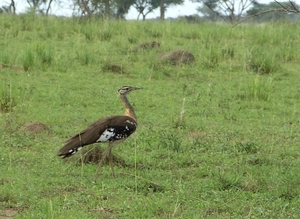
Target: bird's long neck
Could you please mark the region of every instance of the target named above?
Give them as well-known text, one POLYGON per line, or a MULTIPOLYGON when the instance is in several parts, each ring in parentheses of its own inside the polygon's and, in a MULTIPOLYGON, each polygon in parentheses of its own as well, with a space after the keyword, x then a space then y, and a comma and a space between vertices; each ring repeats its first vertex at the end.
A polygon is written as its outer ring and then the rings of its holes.
POLYGON ((137 121, 137 119, 134 111, 132 106, 129 102, 126 96, 127 95, 120 95, 120 98, 123 103, 123 104, 125 108, 125 115, 130 117, 137 121))

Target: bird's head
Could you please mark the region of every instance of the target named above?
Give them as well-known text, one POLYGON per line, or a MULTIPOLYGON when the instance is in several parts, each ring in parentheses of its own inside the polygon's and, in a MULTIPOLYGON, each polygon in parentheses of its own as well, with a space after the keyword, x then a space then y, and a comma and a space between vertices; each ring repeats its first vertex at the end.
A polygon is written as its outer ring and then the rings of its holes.
POLYGON ((141 89, 143 88, 135 87, 128 86, 124 86, 118 90, 118 94, 121 95, 125 95, 131 92, 132 91, 140 89, 141 89))

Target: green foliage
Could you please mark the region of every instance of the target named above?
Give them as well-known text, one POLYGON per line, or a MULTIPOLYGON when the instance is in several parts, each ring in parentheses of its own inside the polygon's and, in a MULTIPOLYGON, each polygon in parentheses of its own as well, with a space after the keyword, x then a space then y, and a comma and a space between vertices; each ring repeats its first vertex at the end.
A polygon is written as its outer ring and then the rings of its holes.
POLYGON ((28 49, 24 52, 23 57, 23 68, 26 72, 27 71, 34 66, 34 62, 35 58, 33 52, 30 50, 32 49, 28 49))
POLYGON ((262 49, 253 49, 251 52, 248 65, 249 69, 256 73, 263 74, 270 74, 274 73, 278 70, 280 66, 279 65, 278 60, 275 59, 274 55, 269 54, 268 50, 264 49, 260 48, 262 49))
MULTIPOLYGON (((299 171, 299 127, 300 123, 299 96, 299 23, 266 23, 262 25, 241 25, 231 30, 230 25, 205 23, 200 25, 182 22, 138 22, 86 20, 30 16, 1 16, 0 25, 0 97, 2 109, 0 113, 0 215, 6 217, 13 212, 17 218, 227 218, 297 218, 299 214, 300 194, 299 171), (102 168, 99 179, 95 180, 96 165, 77 162, 71 159, 64 162, 55 155, 67 139, 97 119, 105 116, 121 114, 124 108, 118 99, 116 90, 124 85, 142 86, 142 90, 132 93, 128 97, 136 112, 139 125, 137 131, 129 139, 113 148, 113 153, 124 159, 125 164, 115 164, 116 178, 112 178, 109 165, 102 168), (184 48, 195 56, 195 63, 188 65, 173 65, 155 62, 159 54, 184 48), (49 131, 36 134, 22 131, 27 123, 38 121, 48 126, 49 131), (138 49, 142 42, 158 41, 161 47, 146 49, 138 49)), ((94 145, 105 149, 107 145, 94 145)), ((80 160, 81 152, 74 157, 80 160)))
POLYGON ((81 48, 83 49, 77 51, 76 55, 76 59, 80 62, 78 63, 81 63, 81 65, 86 65, 90 64, 93 60, 93 57, 91 53, 84 48, 81 48))
POLYGON ((5 67, 11 66, 10 65, 10 55, 4 51, 3 50, 0 58, 0 63, 5 67))
POLYGON ((218 66, 219 62, 219 52, 217 48, 212 47, 210 48, 209 49, 205 55, 204 53, 204 57, 202 61, 203 65, 208 68, 214 68, 218 66))
POLYGON ((251 154, 253 154, 257 153, 260 147, 256 144, 253 142, 237 142, 236 145, 236 149, 237 147, 238 152, 243 152, 251 154))
POLYGON ((233 48, 225 48, 223 49, 222 50, 222 54, 224 58, 234 58, 235 49, 233 48))
POLYGON ((109 31, 103 31, 100 35, 100 40, 105 41, 109 41, 112 37, 112 33, 109 31))
MULTIPOLYGON (((273 83, 273 79, 274 78, 270 77, 266 79, 260 76, 255 76, 250 82, 247 89, 246 95, 250 100, 255 100, 268 101, 272 98, 271 97, 274 90, 273 83)), ((241 97, 245 97, 245 96, 241 96, 241 97)))
POLYGON ((16 100, 14 95, 13 92, 12 84, 10 82, 9 84, 3 83, 2 85, 2 89, 0 91, 0 111, 3 112, 11 112, 16 105, 16 100))
POLYGON ((38 59, 42 66, 47 66, 51 65, 54 59, 54 55, 52 50, 51 48, 47 48, 43 45, 39 45, 39 43, 36 47, 36 52, 37 56, 36 58, 38 59))
POLYGON ((283 7, 287 9, 294 10, 300 6, 293 2, 293 6, 292 6, 290 1, 286 1, 284 2, 280 2, 280 5, 276 2, 271 2, 267 4, 258 3, 254 4, 252 8, 247 11, 247 15, 249 16, 253 16, 259 13, 264 12, 270 10, 275 10, 272 12, 268 13, 264 13, 259 16, 255 16, 255 21, 259 21, 260 22, 264 21, 277 20, 285 20, 283 19, 289 20, 293 20, 295 21, 299 19, 299 14, 295 13, 291 13, 287 14, 283 10, 279 10, 283 7), (277 10, 279 11, 274 11, 277 10))

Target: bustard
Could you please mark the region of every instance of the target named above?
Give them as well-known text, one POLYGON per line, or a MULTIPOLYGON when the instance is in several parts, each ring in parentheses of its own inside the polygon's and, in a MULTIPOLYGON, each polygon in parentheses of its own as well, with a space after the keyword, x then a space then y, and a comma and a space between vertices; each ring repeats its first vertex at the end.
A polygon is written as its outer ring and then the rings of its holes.
POLYGON ((125 114, 106 117, 98 120, 92 124, 82 131, 70 138, 66 143, 59 151, 58 155, 64 158, 68 157, 74 154, 81 149, 83 146, 95 143, 108 143, 109 145, 107 149, 103 153, 96 172, 96 177, 98 176, 98 172, 102 165, 103 161, 107 156, 112 171, 112 175, 115 176, 113 166, 111 153, 113 146, 124 141, 136 130, 137 126, 137 119, 134 111, 132 106, 129 102, 126 96, 128 94, 132 91, 137 90, 142 88, 124 86, 118 90, 119 96, 125 108, 125 114))

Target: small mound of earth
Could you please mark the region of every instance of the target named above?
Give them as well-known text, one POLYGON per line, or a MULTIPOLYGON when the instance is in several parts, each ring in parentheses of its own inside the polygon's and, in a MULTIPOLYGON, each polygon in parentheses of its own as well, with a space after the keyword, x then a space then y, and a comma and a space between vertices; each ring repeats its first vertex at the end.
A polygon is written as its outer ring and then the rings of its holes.
POLYGON ((107 71, 119 74, 121 74, 125 73, 124 70, 124 68, 116 64, 105 64, 102 68, 102 69, 104 72, 107 71))
POLYGON ((155 41, 151 41, 153 42, 145 42, 140 44, 139 47, 143 49, 148 49, 160 47, 160 43, 155 41))
MULTIPOLYGON (((82 157, 83 158, 79 159, 79 162, 88 163, 93 163, 97 164, 100 162, 102 155, 102 154, 104 151, 101 147, 93 146, 95 147, 84 149, 83 148, 82 157)), ((117 164, 121 166, 126 166, 125 160, 122 158, 112 155, 112 161, 114 165, 117 164)), ((105 159, 103 162, 104 166, 106 164, 109 164, 109 162, 108 158, 105 158, 105 159)))
POLYGON ((175 65, 186 64, 187 64, 191 63, 195 61, 194 55, 188 51, 186 50, 177 50, 170 53, 166 53, 158 55, 157 58, 158 59, 161 61, 163 61, 168 62, 175 65))
POLYGON ((16 66, 12 66, 4 64, 0 64, 0 69, 3 69, 8 68, 16 72, 24 72, 23 68, 21 68, 16 66))
POLYGON ((21 131, 25 132, 29 132, 34 134, 38 134, 44 131, 49 131, 49 129, 46 125, 39 122, 32 122, 25 124, 22 128, 21 126, 21 131))
POLYGON ((0 218, 5 219, 13 218, 18 212, 16 209, 12 208, 7 208, 3 210, 0 215, 0 218))

